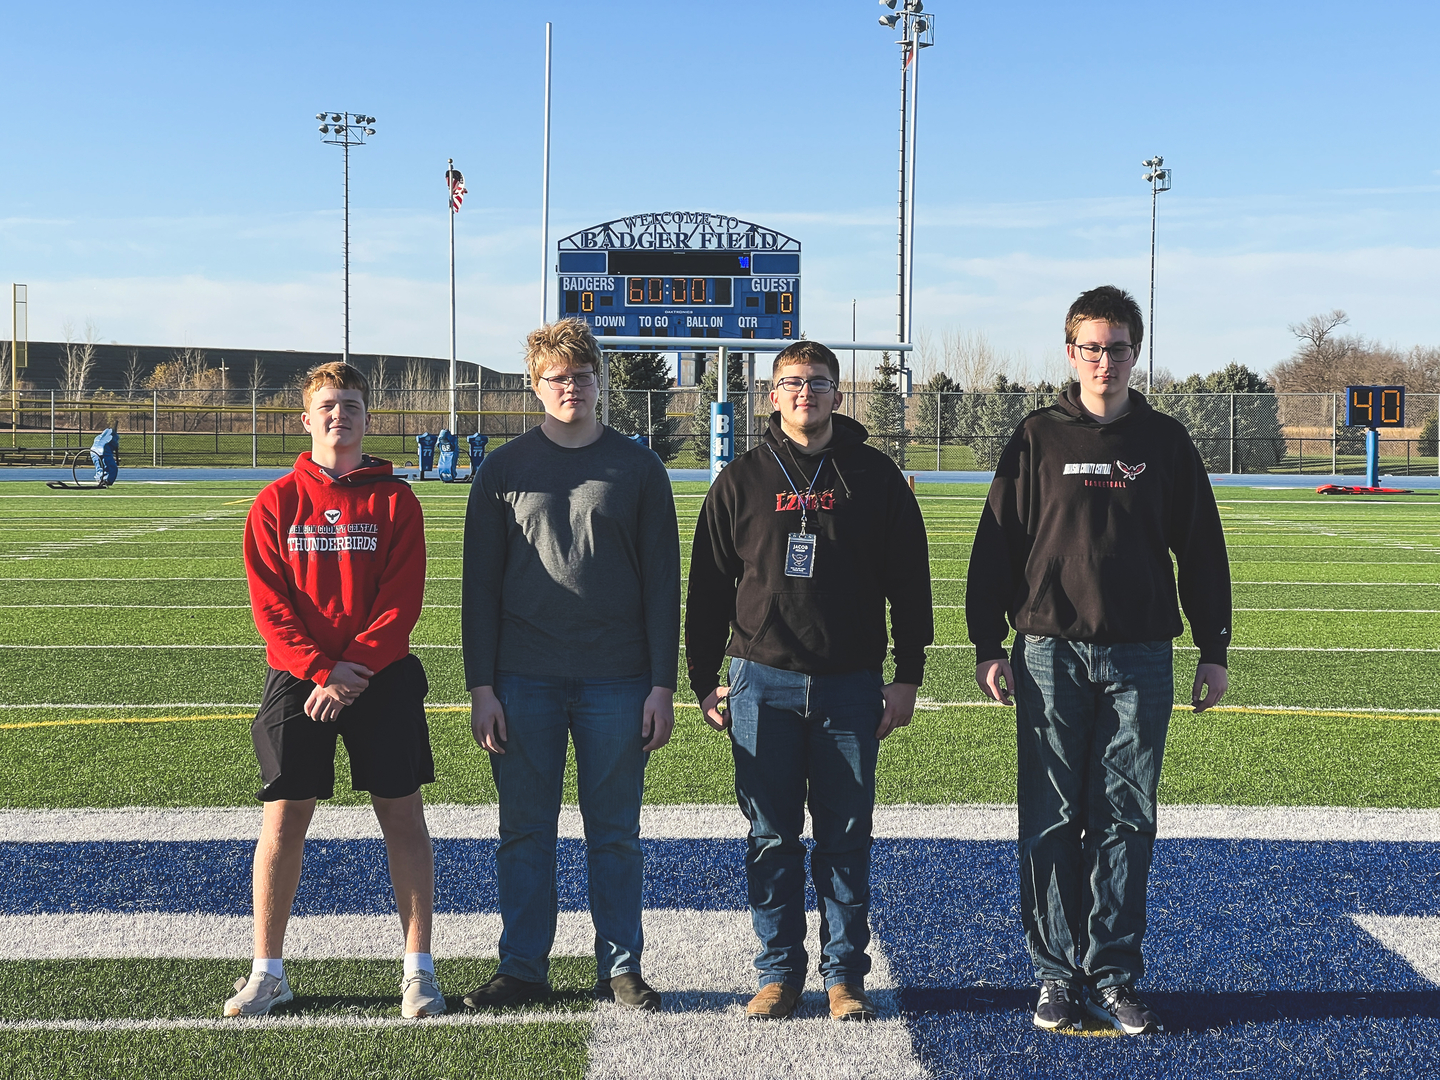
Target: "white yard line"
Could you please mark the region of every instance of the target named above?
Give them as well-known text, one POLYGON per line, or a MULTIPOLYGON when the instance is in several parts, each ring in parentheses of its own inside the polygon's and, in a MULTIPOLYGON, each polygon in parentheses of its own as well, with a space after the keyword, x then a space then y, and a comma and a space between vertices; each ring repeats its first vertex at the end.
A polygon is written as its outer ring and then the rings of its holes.
MULTIPOLYGON (((899 1011, 894 981, 882 948, 873 941, 867 989, 881 1016, 872 1024, 838 1024, 830 1021, 814 966, 818 954, 818 913, 809 913, 807 946, 813 970, 802 1006, 790 1023, 758 1025, 744 1019, 744 1004, 755 989, 755 942, 748 912, 653 909, 645 913, 645 978, 666 998, 661 1014, 637 1014, 613 1005, 598 1005, 591 1012, 509 1014, 504 1023, 591 1022, 588 1077, 603 1080, 637 1077, 697 1080, 802 1076, 918 1080, 925 1077, 899 1011)), ((235 960, 239 972, 250 945, 250 919, 242 915, 81 914, 0 917, 0 957, 15 960, 110 957, 197 957, 235 960)), ((393 959, 404 947, 397 918, 380 916, 298 916, 289 923, 286 954, 291 958, 355 957, 393 959)), ((435 921, 433 953, 440 959, 495 956, 500 927, 498 914, 438 915, 435 921)), ((10 1021, 1 1030, 115 1030, 238 1029, 236 1022, 206 1017, 158 1020, 64 1021, 10 1021)), ((561 912, 553 955, 587 955, 592 951, 594 931, 588 912, 561 912)), ((260 1026, 385 1028, 400 1025, 399 1018, 300 1017, 269 1018, 260 1026)), ((498 1022, 461 1014, 431 1022, 461 1025, 498 1022)))
MULTIPOLYGON (((1440 842, 1440 810, 1331 807, 1242 807, 1162 803, 1159 813, 1159 836, 1163 839, 1197 838, 1326 841, 1359 840, 1440 842)), ((196 842, 212 840, 253 841, 258 835, 262 809, 250 808, 0 810, 0 835, 9 843, 72 842, 196 842)), ((1016 807, 1009 804, 894 804, 875 807, 874 836, 884 839, 1014 840, 1017 834, 1016 807)), ((734 804, 647 805, 642 809, 641 836, 652 839, 740 839, 746 835, 746 823, 734 804)), ((498 835, 498 812, 495 805, 432 804, 425 809, 429 832, 436 838, 495 839, 498 835)), ((339 807, 322 804, 317 809, 308 835, 312 840, 377 839, 382 835, 369 807, 339 807)), ((573 840, 584 836, 579 809, 567 805, 559 816, 559 836, 573 840)))
POLYGON ((1357 924, 1389 950, 1401 956, 1422 977, 1440 986, 1440 917, 1361 915, 1351 916, 1357 924))

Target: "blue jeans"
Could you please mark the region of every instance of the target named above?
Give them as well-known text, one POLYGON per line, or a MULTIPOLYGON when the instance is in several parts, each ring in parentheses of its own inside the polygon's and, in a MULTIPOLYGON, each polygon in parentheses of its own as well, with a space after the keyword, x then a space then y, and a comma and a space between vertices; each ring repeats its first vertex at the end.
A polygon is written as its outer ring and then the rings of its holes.
POLYGON ((1097 987, 1133 983, 1145 973, 1141 945, 1146 926, 1146 894, 1156 829, 1156 796, 1174 694, 1171 641, 1102 645, 1019 634, 1011 662, 1017 681, 1019 856, 1022 924, 1037 979, 1082 981, 1097 987))
POLYGON ((842 982, 862 986, 869 969, 869 870, 878 740, 874 736, 884 710, 881 673, 868 670, 829 676, 809 676, 734 658, 729 667, 731 733, 738 803, 750 823, 746 861, 748 900, 761 949, 755 961, 761 987, 778 981, 803 990, 808 966, 805 944, 805 848, 801 839, 807 795, 816 843, 810 865, 820 910, 821 973, 827 989, 842 982))
POLYGON ((643 861, 639 839, 641 799, 648 753, 642 749, 643 704, 652 687, 650 675, 620 678, 567 678, 499 673, 494 690, 504 710, 507 730, 504 754, 489 756, 499 798, 498 898, 503 927, 498 971, 529 982, 546 982, 558 915, 556 848, 568 740, 575 742, 579 803, 586 836, 589 901, 596 934, 597 979, 641 970, 643 861))

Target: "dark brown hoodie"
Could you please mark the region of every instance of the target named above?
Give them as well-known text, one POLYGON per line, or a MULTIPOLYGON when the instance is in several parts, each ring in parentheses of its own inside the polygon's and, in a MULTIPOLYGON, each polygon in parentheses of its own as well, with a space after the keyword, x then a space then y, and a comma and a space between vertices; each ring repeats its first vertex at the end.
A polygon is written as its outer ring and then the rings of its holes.
POLYGON ((776 412, 760 445, 737 458, 717 477, 701 509, 693 544, 685 617, 685 649, 691 687, 701 700, 716 688, 723 655, 741 657, 767 666, 813 675, 882 669, 887 646, 886 603, 890 605, 897 683, 921 684, 926 648, 934 640, 927 538, 918 504, 896 465, 882 452, 865 444, 866 428, 846 416, 834 415, 834 437, 823 449, 809 455, 785 437, 776 412), (803 494, 810 489, 807 529, 817 537, 813 578, 784 576, 788 534, 800 532, 802 514, 791 480, 803 494))
POLYGON ((1174 639, 1183 632, 1171 551, 1178 569, 1178 593, 1203 662, 1224 665, 1231 634, 1231 582, 1220 516, 1203 462, 1182 423, 1153 409, 1139 392, 1130 389, 1131 411, 1106 425, 1096 422, 1078 405, 1076 383, 1053 406, 1030 413, 1002 453, 977 530, 967 576, 966 619, 978 662, 1005 657, 1006 615, 1017 632, 1100 644, 1174 639))

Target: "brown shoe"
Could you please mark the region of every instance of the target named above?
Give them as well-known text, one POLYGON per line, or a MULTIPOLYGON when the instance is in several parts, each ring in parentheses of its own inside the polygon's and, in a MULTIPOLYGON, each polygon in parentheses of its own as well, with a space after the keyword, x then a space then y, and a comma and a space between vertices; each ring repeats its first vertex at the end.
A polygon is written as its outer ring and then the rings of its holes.
POLYGON ((860 986, 842 983, 831 987, 828 992, 831 1019, 841 1021, 868 1021, 876 1018, 876 1011, 860 986))
POLYGON ((765 985, 749 1002, 746 1009, 747 1018, 751 1020, 782 1020, 791 1016, 800 1002, 801 993, 786 984, 777 982, 765 985))

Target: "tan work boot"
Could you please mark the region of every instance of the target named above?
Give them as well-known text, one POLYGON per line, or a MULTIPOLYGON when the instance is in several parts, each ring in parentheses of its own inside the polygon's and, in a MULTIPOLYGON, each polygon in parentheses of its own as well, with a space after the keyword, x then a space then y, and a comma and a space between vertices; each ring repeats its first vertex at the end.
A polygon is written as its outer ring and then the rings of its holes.
POLYGON ((828 992, 831 1019, 842 1021, 866 1021, 875 1019, 876 1011, 860 986, 842 983, 831 987, 828 992))
POLYGON ((765 985, 749 1002, 746 1009, 747 1018, 751 1020, 781 1020, 790 1017, 798 1006, 801 996, 800 992, 785 984, 776 982, 765 985))

